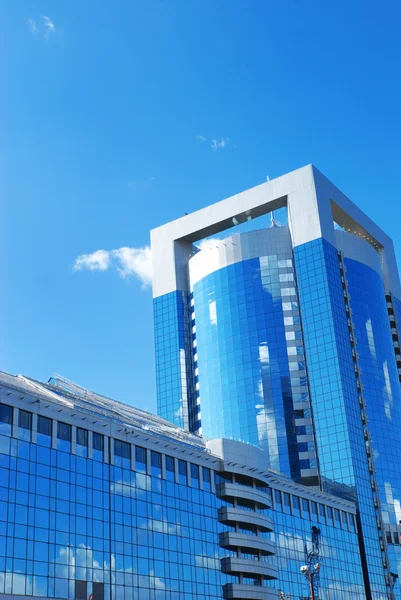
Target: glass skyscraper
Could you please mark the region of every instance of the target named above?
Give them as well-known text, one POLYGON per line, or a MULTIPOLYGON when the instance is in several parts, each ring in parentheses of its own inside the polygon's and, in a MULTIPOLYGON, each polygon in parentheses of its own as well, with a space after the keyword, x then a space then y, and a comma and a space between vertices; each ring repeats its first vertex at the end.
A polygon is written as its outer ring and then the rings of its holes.
POLYGON ((400 387, 401 359, 399 341, 401 291, 392 240, 313 166, 308 166, 160 227, 152 232, 153 278, 158 406, 159 414, 181 427, 208 438, 225 437, 258 446, 265 454, 267 466, 299 483, 356 502, 359 527, 359 547, 367 599, 401 598, 401 588, 396 576, 401 576, 400 536, 401 530, 401 392, 400 387), (236 226, 283 207, 287 208, 288 226, 266 226, 254 231, 221 235, 236 226))

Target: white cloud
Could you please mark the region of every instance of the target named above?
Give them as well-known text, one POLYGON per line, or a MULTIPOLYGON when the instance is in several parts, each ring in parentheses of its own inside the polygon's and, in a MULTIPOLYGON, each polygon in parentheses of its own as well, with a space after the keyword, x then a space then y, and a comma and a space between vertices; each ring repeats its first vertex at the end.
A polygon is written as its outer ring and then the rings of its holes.
POLYGON ((152 267, 151 250, 149 246, 146 246, 142 248, 134 248, 124 247, 111 251, 111 256, 116 259, 119 264, 118 269, 119 272, 122 277, 128 277, 134 275, 141 281, 144 287, 150 286, 152 279, 152 267))
POLYGON ((50 34, 55 32, 55 26, 53 22, 49 17, 45 16, 42 17, 42 18, 44 22, 45 32, 45 36, 47 36, 50 34))
POLYGON ((211 144, 211 148, 216 151, 220 149, 224 149, 229 143, 229 139, 227 138, 222 138, 218 139, 212 139, 211 144))
POLYGON ((196 138, 198 141, 202 142, 206 141, 206 138, 202 135, 197 135, 196 138))
POLYGON ((37 24, 36 26, 36 21, 32 19, 27 19, 26 22, 30 30, 33 35, 37 35, 38 31, 37 24))
POLYGON ((50 17, 46 16, 42 16, 41 20, 37 21, 31 18, 25 20, 32 34, 36 35, 40 34, 40 37, 44 37, 45 39, 49 39, 50 35, 55 33, 56 29, 54 23, 50 17))
POLYGON ((76 260, 73 268, 75 271, 82 270, 87 270, 96 271, 94 270, 104 271, 108 269, 110 265, 110 252, 103 250, 98 250, 90 254, 84 254, 79 256, 76 260))
POLYGON ((152 269, 151 250, 149 246, 137 248, 124 247, 110 251, 98 250, 90 254, 85 254, 78 256, 74 264, 73 271, 85 270, 96 271, 105 271, 112 267, 116 268, 121 277, 126 278, 134 276, 141 282, 143 289, 151 285, 152 279, 152 269))

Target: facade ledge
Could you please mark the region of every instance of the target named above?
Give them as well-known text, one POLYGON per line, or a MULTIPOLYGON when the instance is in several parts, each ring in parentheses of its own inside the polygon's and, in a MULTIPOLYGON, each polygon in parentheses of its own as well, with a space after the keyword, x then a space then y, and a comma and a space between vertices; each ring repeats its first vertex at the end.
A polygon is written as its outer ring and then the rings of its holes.
POLYGON ((228 583, 223 586, 223 596, 224 600, 279 600, 279 590, 273 588, 269 588, 261 586, 253 585, 240 584, 228 583))
POLYGON ((223 506, 218 511, 218 521, 225 524, 235 523, 235 522, 257 526, 263 531, 273 531, 273 522, 271 518, 264 514, 245 510, 238 508, 223 506))
POLYGON ((266 493, 255 488, 248 487, 237 483, 220 483, 216 488, 217 495, 221 498, 239 498, 257 502, 262 508, 271 508, 271 501, 269 497, 266 493))
POLYGON ((234 549, 240 548, 249 549, 261 552, 264 555, 274 555, 276 552, 276 544, 270 540, 259 536, 236 532, 227 531, 219 533, 219 544, 221 548, 234 549))
POLYGON ((223 573, 228 574, 241 573, 250 576, 261 576, 267 579, 278 579, 278 568, 274 565, 270 563, 258 560, 235 557, 226 557, 221 560, 221 569, 223 573))

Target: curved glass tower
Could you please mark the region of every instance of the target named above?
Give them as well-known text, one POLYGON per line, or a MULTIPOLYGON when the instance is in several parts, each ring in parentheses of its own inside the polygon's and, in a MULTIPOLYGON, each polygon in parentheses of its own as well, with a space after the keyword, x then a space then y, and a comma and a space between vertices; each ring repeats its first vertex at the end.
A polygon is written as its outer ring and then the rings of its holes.
POLYGON ((204 437, 230 437, 259 447, 266 452, 266 467, 280 472, 297 481, 357 502, 360 552, 363 567, 367 600, 401 599, 401 387, 401 289, 392 240, 314 167, 310 165, 162 226, 152 232, 153 280, 158 406, 159 414, 204 437), (287 207, 289 227, 271 227, 218 239, 219 233, 280 208, 287 207), (208 237, 211 241, 195 245, 208 237))
POLYGON ((260 447, 268 454, 270 468, 292 477, 296 481, 317 485, 317 464, 311 416, 299 306, 294 269, 290 231, 288 227, 273 227, 225 238, 223 243, 204 244, 201 250, 189 260, 189 272, 194 310, 192 316, 196 371, 195 397, 200 409, 196 421, 197 429, 209 437, 225 437, 246 441, 260 447))

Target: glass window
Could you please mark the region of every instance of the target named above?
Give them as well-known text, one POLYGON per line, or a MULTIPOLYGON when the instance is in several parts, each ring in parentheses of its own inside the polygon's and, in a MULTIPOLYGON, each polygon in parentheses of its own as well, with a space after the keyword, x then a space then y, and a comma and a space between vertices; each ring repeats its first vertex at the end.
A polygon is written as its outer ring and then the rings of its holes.
POLYGON ((340 512, 338 509, 334 509, 335 523, 337 527, 341 527, 341 523, 340 512))
POLYGON ((393 537, 394 543, 395 545, 399 545, 399 541, 398 534, 397 532, 393 532, 393 537))
POLYGON ((309 501, 306 499, 302 499, 302 504, 303 518, 310 519, 309 501))
POLYGON ((136 470, 139 472, 146 473, 147 469, 147 453, 146 449, 142 447, 137 446, 136 445, 135 450, 136 470))
POLYGON ((13 407, 0 403, 0 434, 11 436, 12 434, 13 412, 13 407))
POLYGON ((211 476, 210 469, 206 468, 207 467, 202 467, 203 485, 203 489, 206 491, 211 491, 211 476))
POLYGON ((32 418, 32 413, 20 409, 18 416, 18 423, 17 438, 31 442, 32 418))
POLYGON ((326 518, 325 509, 324 505, 319 504, 319 512, 320 522, 326 524, 326 518))
POLYGON ((347 513, 343 511, 341 511, 342 520, 343 526, 345 529, 349 529, 348 522, 347 513))
POLYGON ((94 582, 93 585, 93 600, 104 600, 104 583, 94 582))
POLYGON ((126 469, 131 469, 131 445, 128 443, 120 440, 114 439, 114 465, 126 469))
POLYGON ((84 446, 88 447, 88 434, 87 430, 77 427, 76 433, 77 437, 76 441, 78 445, 84 446))
POLYGON ((330 525, 333 525, 333 510, 330 506, 326 507, 327 513, 327 518, 330 525))
POLYGON ((166 456, 165 459, 165 469, 166 471, 165 476, 168 481, 170 481, 174 482, 175 480, 175 473, 174 458, 170 456, 166 456))
POLYGON ((13 407, 5 404, 0 403, 0 422, 6 423, 8 424, 12 424, 13 418, 13 407))
POLYGON ((87 430, 77 427, 76 430, 76 454, 86 458, 88 455, 88 434, 87 430))
POLYGON ((186 485, 187 485, 187 462, 179 459, 178 462, 179 482, 180 483, 186 485))
POLYGON ((85 581, 76 580, 75 583, 75 599, 78 600, 87 600, 87 582, 85 581))
POLYGON ((292 496, 293 510, 293 514, 296 516, 300 516, 300 502, 299 497, 295 496, 292 496))
POLYGON ((94 432, 93 435, 93 449, 96 450, 103 451, 104 447, 104 436, 100 434, 94 432))
POLYGON ((191 477, 191 483, 192 487, 199 488, 199 466, 191 463, 190 467, 191 477))
POLYGON ((37 444, 43 446, 47 447, 51 447, 52 435, 52 420, 44 416, 38 415, 37 426, 37 444))
POLYGON ((311 502, 312 519, 316 521, 318 520, 318 514, 317 503, 312 501, 311 502))
POLYGON ((57 422, 57 449, 66 452, 70 452, 71 448, 71 426, 61 422, 57 422))
POLYGON ((18 425, 19 427, 27 430, 31 430, 32 428, 32 413, 21 409, 19 410, 18 421, 18 425))
POLYGON ((289 494, 284 492, 283 497, 284 495, 284 512, 288 514, 291 514, 291 507, 290 496, 289 494))
POLYGON ((37 432, 43 435, 47 436, 51 436, 52 434, 52 420, 49 418, 39 415, 38 414, 37 431, 37 432))
POLYGON ((60 422, 58 422, 57 427, 57 438, 60 440, 69 441, 70 443, 71 439, 71 426, 67 424, 60 422))
POLYGON ((157 452, 153 451, 151 451, 151 475, 155 477, 161 477, 161 454, 157 452))
POLYGON ((93 445, 92 452, 92 457, 94 460, 102 462, 103 461, 104 441, 104 437, 102 434, 96 433, 94 431, 93 435, 92 444, 93 445))
POLYGON ((276 510, 278 510, 282 511, 282 500, 281 493, 279 490, 275 490, 274 496, 275 498, 275 502, 276 510))

